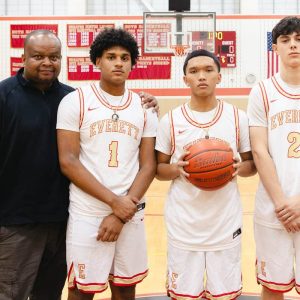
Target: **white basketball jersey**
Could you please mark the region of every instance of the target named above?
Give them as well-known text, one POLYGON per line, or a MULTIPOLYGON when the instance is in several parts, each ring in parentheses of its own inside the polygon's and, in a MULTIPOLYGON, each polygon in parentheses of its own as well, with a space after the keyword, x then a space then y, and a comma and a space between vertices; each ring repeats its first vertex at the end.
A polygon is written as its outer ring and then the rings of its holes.
MULTIPOLYGON (((248 109, 249 122, 250 126, 268 127, 268 150, 274 162, 281 186, 284 193, 287 197, 300 194, 300 112, 300 87, 293 87, 289 86, 283 81, 278 73, 273 77, 263 81, 253 88, 250 94, 248 109)), ((267 226, 277 228, 282 228, 281 224, 278 220, 274 212, 274 204, 260 181, 256 195, 255 216, 255 222, 267 226)))
MULTIPOLYGON (((62 129, 80 132, 80 160, 85 167, 93 174, 100 183, 118 195, 126 195, 134 180, 139 170, 139 148, 142 137, 156 137, 157 115, 150 110, 144 110, 142 106, 140 97, 136 94, 128 90, 126 90, 121 102, 108 94, 101 92, 99 88, 95 84, 91 84, 75 91, 69 94, 62 100, 58 111, 57 128, 62 129), (120 117, 116 122, 112 118, 114 112, 120 117)), ((81 214, 96 216, 102 216, 110 214, 112 210, 107 204, 92 197, 71 183, 70 188, 70 211, 81 214)))
MULTIPOLYGON (((242 211, 240 197, 237 185, 236 179, 233 180, 219 190, 213 191, 203 191, 188 182, 186 178, 179 177, 173 180, 168 193, 165 211, 165 215, 168 233, 168 239, 170 243, 176 247, 189 250, 202 251, 212 251, 224 249, 232 247, 240 242, 242 221, 242 211)), ((217 110, 209 120, 195 120, 194 116, 196 112, 192 113, 186 104, 176 108, 168 115, 164 116, 160 122, 156 144, 156 149, 161 152, 171 156, 171 163, 177 161, 187 147, 199 139, 204 137, 206 133, 205 129, 209 128, 209 136, 221 139, 229 143, 235 154, 238 152, 242 153, 250 151, 248 124, 246 114, 229 104, 219 100, 219 104, 217 110)), ((201 114, 209 115, 209 112, 201 114)))

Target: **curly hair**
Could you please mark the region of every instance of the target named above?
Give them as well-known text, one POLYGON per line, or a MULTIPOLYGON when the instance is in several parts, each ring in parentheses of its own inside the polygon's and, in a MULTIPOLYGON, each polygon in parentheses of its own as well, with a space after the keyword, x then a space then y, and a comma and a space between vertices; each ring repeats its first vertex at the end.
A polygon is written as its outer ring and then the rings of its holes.
POLYGON ((111 28, 106 28, 97 35, 90 48, 90 58, 94 65, 96 62, 96 58, 101 57, 104 51, 116 46, 122 47, 128 50, 130 54, 131 58, 131 63, 133 67, 136 63, 137 59, 139 55, 139 52, 137 43, 133 36, 128 32, 120 28, 119 29, 111 28))
POLYGON ((277 38, 281 35, 288 35, 294 33, 292 32, 300 33, 300 18, 299 18, 295 16, 289 16, 280 20, 275 26, 272 31, 272 40, 273 44, 277 44, 277 38))

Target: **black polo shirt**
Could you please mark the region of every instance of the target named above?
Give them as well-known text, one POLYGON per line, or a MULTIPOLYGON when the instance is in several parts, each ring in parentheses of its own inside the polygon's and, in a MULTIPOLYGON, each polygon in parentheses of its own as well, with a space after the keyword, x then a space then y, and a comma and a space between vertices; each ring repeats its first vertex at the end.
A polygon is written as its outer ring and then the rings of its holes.
POLYGON ((24 224, 50 222, 57 222, 66 220, 68 215, 69 189, 69 182, 62 174, 59 167, 56 132, 57 109, 62 98, 75 89, 56 81, 45 93, 33 87, 22 75, 24 69, 21 69, 16 76, 3 80, 0 84, 0 225, 24 224))

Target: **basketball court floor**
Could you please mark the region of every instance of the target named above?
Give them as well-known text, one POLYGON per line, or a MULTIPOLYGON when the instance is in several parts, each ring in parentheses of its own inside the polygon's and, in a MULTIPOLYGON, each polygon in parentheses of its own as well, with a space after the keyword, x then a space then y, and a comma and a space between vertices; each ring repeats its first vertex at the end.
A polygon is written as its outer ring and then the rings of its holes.
MULTIPOLYGON (((165 287, 166 261, 166 234, 163 213, 165 198, 169 186, 169 182, 163 182, 154 180, 149 189, 146 195, 147 199, 146 214, 146 223, 149 263, 149 275, 144 281, 137 286, 137 297, 146 300, 166 300, 171 298, 166 297, 165 287)), ((242 199, 243 207, 243 222, 242 259, 243 281, 243 295, 238 299, 245 300, 254 300, 259 299, 260 288, 257 284, 255 278, 255 250, 253 234, 253 218, 254 200, 255 192, 258 181, 258 175, 248 178, 238 178, 238 181, 242 199)), ((110 299, 110 294, 108 290, 103 293, 95 295, 94 300, 99 300, 110 299)), ((287 294, 286 299, 300 299, 300 296, 294 291, 287 294)), ((67 291, 65 287, 63 300, 67 300, 67 291)))

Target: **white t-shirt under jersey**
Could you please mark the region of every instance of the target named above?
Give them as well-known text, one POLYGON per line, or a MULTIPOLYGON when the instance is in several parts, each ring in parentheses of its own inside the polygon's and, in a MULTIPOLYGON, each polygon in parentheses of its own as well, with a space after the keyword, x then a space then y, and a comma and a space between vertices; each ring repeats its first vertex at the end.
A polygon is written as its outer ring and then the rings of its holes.
MULTIPOLYGON (((139 148, 142 138, 147 137, 155 137, 158 122, 156 113, 153 113, 151 109, 144 110, 142 106, 140 97, 136 94, 126 89, 125 93, 123 97, 115 97, 103 92, 96 83, 83 87, 67 95, 62 101, 58 109, 57 128, 78 132, 80 133, 80 154, 79 158, 82 163, 96 178, 103 185, 118 195, 126 195, 134 180, 139 170, 139 148), (112 121, 112 115, 115 111, 119 116, 119 121, 112 121)), ((72 183, 70 184, 70 203, 69 210, 76 213, 93 216, 106 216, 112 212, 111 208, 106 204, 89 195, 72 183)), ((140 211, 139 217, 144 211, 140 211)))
MULTIPOLYGON (((283 81, 278 73, 273 77, 261 82, 252 89, 249 98, 248 109, 249 125, 256 127, 268 127, 268 150, 274 162, 281 186, 285 195, 288 197, 295 195, 300 194, 300 87, 290 86, 283 81)), ((254 218, 255 222, 265 226, 276 228, 283 228, 276 216, 274 210, 274 205, 272 201, 261 182, 260 181, 257 192, 254 218)))
MULTIPOLYGON (((181 176, 172 181, 167 197, 165 209, 165 216, 168 234, 168 242, 175 246, 182 249, 200 251, 214 251, 233 247, 240 242, 242 221, 242 208, 236 178, 220 189, 215 191, 203 191, 194 186, 181 176)), ((156 143, 156 149, 164 154, 171 155, 171 162, 176 162, 188 145, 194 141, 205 136, 206 132, 203 128, 209 128, 208 132, 210 137, 219 138, 228 142, 235 153, 242 153, 250 151, 248 121, 245 112, 238 110, 231 105, 220 100, 217 111, 202 113, 192 112, 186 104, 174 109, 171 114, 164 116, 160 122, 156 143)))

